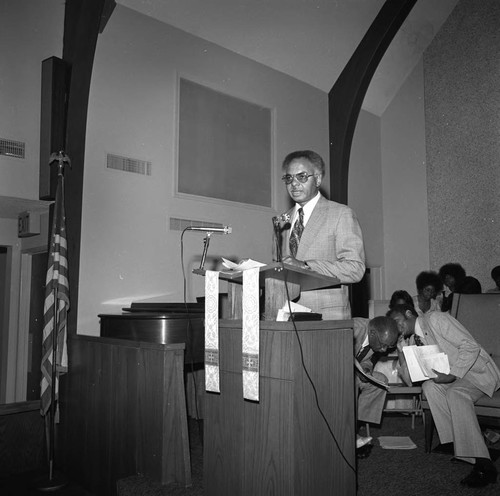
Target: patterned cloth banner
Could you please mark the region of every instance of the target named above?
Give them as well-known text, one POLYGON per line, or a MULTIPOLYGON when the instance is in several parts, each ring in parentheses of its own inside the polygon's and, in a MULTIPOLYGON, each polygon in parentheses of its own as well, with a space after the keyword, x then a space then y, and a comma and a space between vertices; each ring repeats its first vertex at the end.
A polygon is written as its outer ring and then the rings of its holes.
POLYGON ((215 271, 206 270, 205 275, 205 387, 207 391, 220 393, 219 358, 219 329, 218 325, 219 321, 219 273, 215 271))
POLYGON ((243 387, 243 395, 245 399, 259 401, 259 333, 260 329, 259 324, 259 267, 246 270, 243 273, 242 330, 242 365, 243 387))
POLYGON ((44 321, 41 369, 42 374, 41 385, 41 414, 46 415, 50 408, 53 396, 58 401, 58 378, 60 373, 67 372, 68 363, 67 352, 67 312, 70 306, 69 295, 67 248, 64 203, 64 180, 63 175, 59 174, 54 208, 48 266, 46 281, 44 309, 44 321), (53 365, 54 339, 56 339, 55 372, 54 376, 55 384, 53 384, 53 365), (57 330, 54 329, 57 322, 57 330))

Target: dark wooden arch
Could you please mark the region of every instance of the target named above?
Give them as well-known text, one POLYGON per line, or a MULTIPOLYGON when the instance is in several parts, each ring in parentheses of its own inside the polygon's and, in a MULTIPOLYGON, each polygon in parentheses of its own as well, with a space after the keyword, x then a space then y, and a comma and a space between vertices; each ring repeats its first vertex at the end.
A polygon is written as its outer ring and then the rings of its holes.
POLYGON ((63 59, 70 67, 70 80, 67 95, 67 106, 65 151, 71 160, 71 168, 65 167, 65 203, 68 246, 69 279, 71 307, 68 317, 68 333, 72 335, 76 334, 78 307, 80 253, 84 164, 88 103, 93 65, 98 35, 103 29, 116 4, 113 0, 93 0, 89 2, 78 0, 66 0, 65 10, 63 44, 63 59))
POLYGON ((339 77, 330 91, 328 100, 329 108, 330 170, 330 198, 341 203, 347 203, 348 195, 348 178, 350 154, 354 131, 363 100, 374 73, 392 40, 413 7, 417 0, 387 0, 339 77))

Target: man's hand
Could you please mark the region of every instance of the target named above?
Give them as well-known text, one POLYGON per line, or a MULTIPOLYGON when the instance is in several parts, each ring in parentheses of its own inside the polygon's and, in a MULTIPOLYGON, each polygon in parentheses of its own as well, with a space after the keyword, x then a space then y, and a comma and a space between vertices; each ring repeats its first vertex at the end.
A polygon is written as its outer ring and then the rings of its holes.
POLYGON ((397 341, 396 346, 397 351, 401 353, 403 353, 403 347, 407 345, 404 336, 401 334, 400 334, 397 341))
POLYGON ((376 371, 375 370, 372 374, 373 377, 379 380, 385 384, 388 384, 389 382, 389 381, 386 375, 380 372, 376 371))
POLYGON ((439 372, 434 369, 430 369, 437 375, 437 377, 430 379, 432 380, 436 383, 441 384, 451 383, 455 381, 457 377, 452 374, 446 374, 439 372))
POLYGON ((308 267, 305 264, 305 262, 299 260, 291 256, 288 256, 283 259, 283 262, 293 266, 298 267, 304 269, 308 267))

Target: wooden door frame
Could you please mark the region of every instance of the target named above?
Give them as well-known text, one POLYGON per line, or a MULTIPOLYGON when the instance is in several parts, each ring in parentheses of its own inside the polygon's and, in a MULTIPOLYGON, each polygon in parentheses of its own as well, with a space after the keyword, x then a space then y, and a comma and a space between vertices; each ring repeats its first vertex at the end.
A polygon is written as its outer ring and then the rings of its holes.
POLYGON ((30 316, 31 292, 32 256, 42 253, 47 253, 47 247, 37 247, 21 251, 20 293, 19 302, 19 311, 17 341, 17 362, 15 378, 15 402, 26 401, 27 391, 28 363, 29 351, 29 326, 30 316))

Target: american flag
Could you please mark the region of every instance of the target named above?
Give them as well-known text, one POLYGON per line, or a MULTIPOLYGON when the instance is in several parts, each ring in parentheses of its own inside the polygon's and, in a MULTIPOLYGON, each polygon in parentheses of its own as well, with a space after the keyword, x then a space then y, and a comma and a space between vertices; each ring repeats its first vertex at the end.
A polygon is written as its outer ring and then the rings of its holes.
POLYGON ((69 309, 69 293, 67 247, 64 204, 64 176, 59 172, 53 216, 46 283, 44 310, 44 321, 41 370, 42 374, 41 385, 41 414, 45 415, 50 410, 53 392, 56 403, 58 398, 58 375, 67 371, 68 362, 67 357, 67 313, 69 309), (52 378, 53 350, 53 344, 56 322, 57 324, 56 371, 54 385, 52 378), (56 303, 58 308, 56 316, 56 303))

